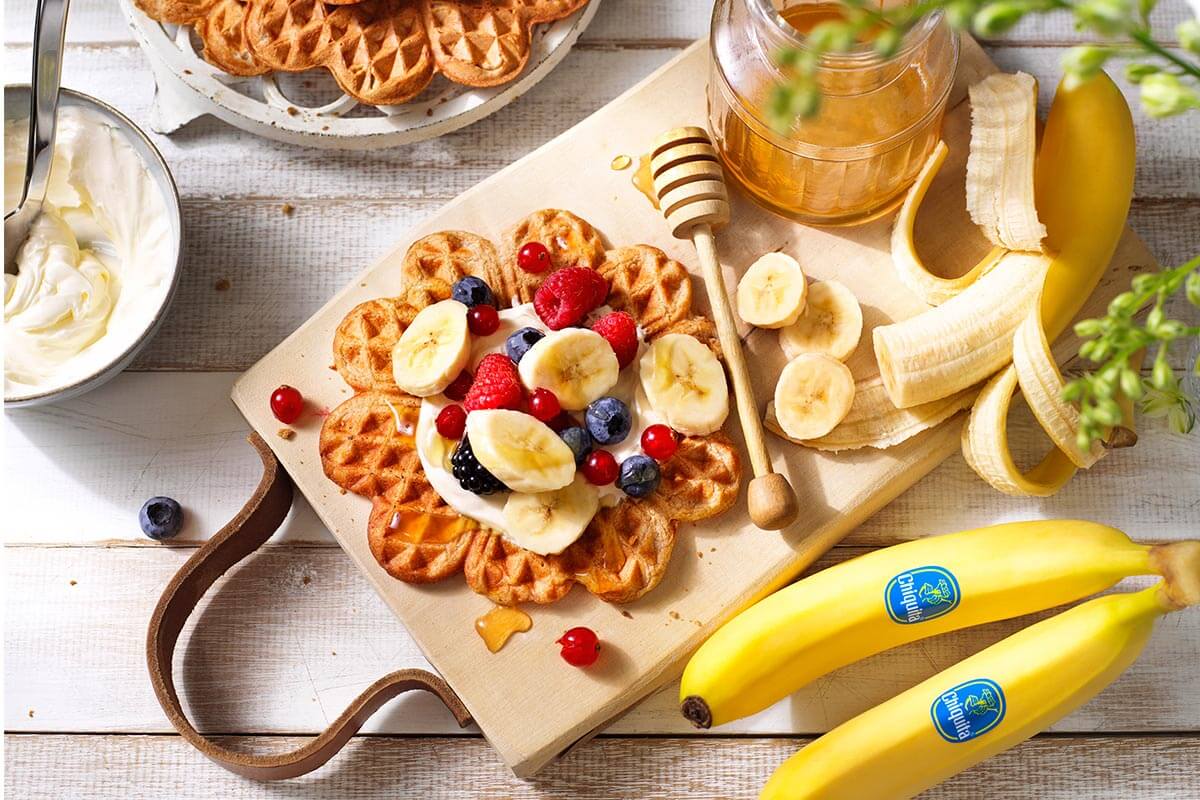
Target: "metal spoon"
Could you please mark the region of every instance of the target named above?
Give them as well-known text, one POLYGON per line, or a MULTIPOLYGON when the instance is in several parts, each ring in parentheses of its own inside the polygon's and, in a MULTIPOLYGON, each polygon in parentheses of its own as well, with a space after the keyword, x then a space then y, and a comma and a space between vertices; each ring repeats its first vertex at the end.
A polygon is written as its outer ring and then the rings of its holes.
POLYGON ((31 102, 25 176, 21 198, 16 209, 4 216, 4 251, 5 273, 17 274, 15 259, 18 249, 28 236, 29 229, 40 212, 44 201, 52 162, 64 40, 69 0, 38 0, 33 43, 33 68, 30 97, 31 102))

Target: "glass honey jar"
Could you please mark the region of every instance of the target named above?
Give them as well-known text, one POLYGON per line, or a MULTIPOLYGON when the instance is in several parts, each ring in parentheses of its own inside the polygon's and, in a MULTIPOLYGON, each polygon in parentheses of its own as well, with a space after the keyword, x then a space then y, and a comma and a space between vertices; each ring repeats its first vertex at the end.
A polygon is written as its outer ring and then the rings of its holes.
POLYGON ((711 68, 708 90, 710 127, 728 173, 760 203, 782 215, 810 225, 846 225, 862 223, 895 209, 939 137, 942 118, 953 82, 960 42, 939 11, 926 17, 905 35, 894 57, 880 57, 866 41, 847 52, 822 56, 816 77, 823 99, 815 117, 799 119, 785 132, 771 127, 765 111, 772 88, 787 79, 775 60, 785 48, 805 48, 804 34, 821 22, 842 16, 837 3, 787 0, 716 0, 712 21, 711 68))

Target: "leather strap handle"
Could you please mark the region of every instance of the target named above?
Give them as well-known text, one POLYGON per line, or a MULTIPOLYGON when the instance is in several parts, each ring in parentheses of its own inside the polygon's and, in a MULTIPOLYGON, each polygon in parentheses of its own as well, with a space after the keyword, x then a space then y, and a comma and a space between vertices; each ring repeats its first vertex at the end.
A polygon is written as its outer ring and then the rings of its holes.
POLYGON ((427 671, 416 669, 399 670, 380 678, 359 695, 328 728, 300 748, 280 754, 254 755, 229 750, 200 734, 185 716, 173 678, 173 656, 180 632, 197 603, 220 576, 267 541, 283 521, 292 505, 293 483, 265 442, 256 433, 247 438, 262 460, 264 474, 250 499, 232 520, 194 553, 172 578, 160 598, 150 622, 147 640, 147 663, 153 688, 165 714, 182 737, 209 759, 236 774, 259 780, 276 780, 297 777, 320 767, 336 754, 361 727, 364 722, 388 700, 408 690, 421 689, 433 693, 445 704, 462 728, 471 721, 467 710, 443 679, 427 671))

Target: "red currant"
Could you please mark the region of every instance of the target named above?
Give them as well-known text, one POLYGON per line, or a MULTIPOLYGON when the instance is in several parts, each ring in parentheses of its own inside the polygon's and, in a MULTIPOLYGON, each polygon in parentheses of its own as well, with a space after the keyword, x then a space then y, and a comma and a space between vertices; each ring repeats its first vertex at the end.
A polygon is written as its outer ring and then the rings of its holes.
POLYGON ((646 428, 641 435, 641 448, 648 455, 660 462, 670 459, 677 449, 678 445, 678 440, 675 433, 669 426, 661 424, 655 424, 646 428))
POLYGON ((561 645, 561 655, 563 659, 573 666, 582 667, 589 666, 597 660, 600 650, 600 642, 595 632, 586 627, 578 626, 568 630, 555 642, 561 645))
POLYGON ((285 424, 290 424, 299 418, 303 410, 304 402, 302 395, 297 389, 287 385, 282 385, 275 390, 270 399, 270 407, 273 414, 279 421, 285 424))
POLYGON ((439 434, 447 439, 458 440, 463 436, 467 417, 466 412, 461 405, 454 404, 445 407, 439 413, 435 421, 436 428, 439 434))
POLYGON ((496 332, 499 326, 499 318, 497 310, 490 305, 480 304, 468 309, 468 326, 472 334, 479 336, 486 336, 496 332))
POLYGON ((616 459, 610 452, 603 450, 594 450, 588 456, 583 465, 583 472, 586 479, 594 485, 609 485, 618 477, 619 468, 616 459))
POLYGON ((531 414, 540 421, 548 423, 555 419, 561 413, 561 406, 555 394, 549 390, 542 388, 537 388, 529 399, 529 406, 531 414))
POLYGON ((530 273, 540 273, 546 271, 551 265, 551 258, 548 250, 541 242, 532 241, 524 244, 519 250, 517 259, 519 268, 530 273))
POLYGON ((469 371, 463 370, 451 383, 443 392, 449 399, 460 402, 465 399, 473 383, 473 377, 469 371))

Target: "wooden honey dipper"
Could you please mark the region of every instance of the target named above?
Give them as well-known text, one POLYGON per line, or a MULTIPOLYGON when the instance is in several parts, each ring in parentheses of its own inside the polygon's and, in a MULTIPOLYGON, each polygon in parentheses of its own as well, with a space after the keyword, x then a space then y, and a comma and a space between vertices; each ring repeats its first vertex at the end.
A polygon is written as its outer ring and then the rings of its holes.
POLYGON ((766 446, 762 423, 728 298, 716 251, 713 229, 730 222, 730 207, 718 154, 704 128, 689 126, 667 131, 656 138, 651 154, 651 173, 660 208, 676 238, 692 240, 704 273, 705 284, 723 353, 731 376, 742 429, 755 476, 748 488, 748 511, 755 526, 767 530, 781 530, 794 520, 799 511, 796 496, 786 477, 774 472, 766 446))

